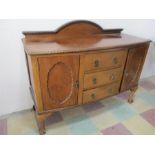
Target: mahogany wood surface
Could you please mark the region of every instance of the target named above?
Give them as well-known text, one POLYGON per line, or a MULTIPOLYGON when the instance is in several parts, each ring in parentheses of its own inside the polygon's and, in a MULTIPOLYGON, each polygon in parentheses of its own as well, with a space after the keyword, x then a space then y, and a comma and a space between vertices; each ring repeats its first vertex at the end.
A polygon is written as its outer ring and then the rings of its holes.
POLYGON ((117 83, 106 85, 108 86, 104 86, 89 90, 83 92, 83 101, 84 105, 86 103, 94 102, 107 97, 110 96, 117 94, 119 91, 119 82, 115 82, 117 83))
POLYGON ((91 103, 109 97, 127 90, 131 91, 127 102, 132 103, 137 89, 139 80, 149 46, 150 40, 136 37, 124 34, 121 33, 123 29, 104 29, 100 26, 92 22, 86 21, 77 21, 66 24, 55 31, 43 32, 24 32, 25 37, 23 40, 24 47, 29 76, 31 92, 34 99, 36 117, 40 134, 44 134, 46 132, 45 127, 45 119, 54 112, 67 108, 84 104, 91 103))
POLYGON ((58 29, 59 30, 48 32, 23 32, 24 36, 25 34, 25 39, 23 39, 23 41, 26 53, 31 55, 40 54, 62 53, 71 52, 76 52, 87 51, 95 49, 99 50, 100 49, 113 48, 111 47, 116 48, 128 46, 148 42, 150 42, 150 40, 144 39, 129 35, 124 34, 120 34, 123 29, 108 29, 106 30, 101 27, 98 25, 92 22, 86 21, 74 21, 76 22, 71 22, 68 24, 66 24, 58 29))
POLYGON ((38 58, 38 62, 40 67, 40 73, 39 73, 42 92, 42 98, 43 102, 44 110, 48 110, 57 108, 61 108, 67 106, 77 104, 78 91, 78 87, 76 85, 76 81, 78 81, 79 60, 79 56, 75 55, 71 56, 58 56, 44 57, 38 58))
POLYGON ((145 45, 140 46, 136 48, 132 48, 130 49, 128 54, 126 66, 125 71, 125 73, 123 78, 123 82, 121 87, 121 91, 129 90, 130 88, 137 87, 141 72, 142 72, 142 69, 146 56, 148 50, 149 44, 145 44, 145 45))
POLYGON ((84 70, 85 72, 90 70, 103 69, 110 68, 114 68, 121 67, 123 61, 123 57, 125 52, 125 49, 123 52, 123 50, 121 51, 116 51, 102 52, 102 51, 94 53, 95 54, 88 54, 84 55, 84 66, 83 64, 84 70))
POLYGON ((121 37, 112 37, 106 38, 102 37, 102 33, 101 35, 97 35, 88 37, 78 38, 64 39, 64 43, 54 42, 27 42, 27 43, 24 41, 25 50, 27 54, 31 55, 42 54, 63 53, 78 52, 84 51, 88 51, 104 49, 117 48, 131 46, 148 42, 150 42, 150 40, 142 39, 135 37, 123 34, 122 33, 121 37))
POLYGON ((121 69, 122 68, 119 68, 110 70, 102 71, 101 71, 93 73, 85 74, 84 77, 84 90, 93 88, 101 86, 107 84, 109 84, 116 81, 121 80, 121 74, 122 76, 121 69))

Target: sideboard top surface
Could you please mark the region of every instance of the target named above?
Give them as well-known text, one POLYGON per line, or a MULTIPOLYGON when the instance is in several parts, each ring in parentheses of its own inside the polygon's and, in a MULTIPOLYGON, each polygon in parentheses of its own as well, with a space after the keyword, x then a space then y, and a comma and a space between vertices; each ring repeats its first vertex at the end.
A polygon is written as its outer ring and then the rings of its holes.
POLYGON ((27 54, 32 55, 52 54, 59 53, 81 52, 83 51, 98 50, 105 49, 120 48, 130 46, 132 46, 144 43, 150 42, 150 40, 146 39, 139 38, 131 35, 123 34, 120 32, 124 29, 108 29, 106 30, 102 28, 98 25, 94 23, 87 21, 75 21, 77 22, 72 22, 63 26, 56 31, 54 32, 24 32, 22 33, 26 36, 23 40, 24 47, 27 54))

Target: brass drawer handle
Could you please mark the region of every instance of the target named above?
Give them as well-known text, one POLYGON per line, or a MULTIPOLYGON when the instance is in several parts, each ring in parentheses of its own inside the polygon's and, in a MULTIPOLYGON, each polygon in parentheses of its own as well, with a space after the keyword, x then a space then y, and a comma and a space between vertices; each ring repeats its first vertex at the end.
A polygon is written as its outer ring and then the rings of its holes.
POLYGON ((96 95, 93 93, 91 96, 91 97, 93 100, 96 99, 96 95))
POLYGON ((97 84, 97 79, 95 78, 94 77, 92 81, 94 85, 97 84))
POLYGON ((118 63, 118 59, 116 58, 117 57, 113 58, 113 64, 117 64, 118 63))
POLYGON ((114 74, 111 74, 110 79, 111 80, 115 80, 116 78, 114 74))
POLYGON ((94 67, 99 67, 99 60, 95 60, 94 65, 94 67))

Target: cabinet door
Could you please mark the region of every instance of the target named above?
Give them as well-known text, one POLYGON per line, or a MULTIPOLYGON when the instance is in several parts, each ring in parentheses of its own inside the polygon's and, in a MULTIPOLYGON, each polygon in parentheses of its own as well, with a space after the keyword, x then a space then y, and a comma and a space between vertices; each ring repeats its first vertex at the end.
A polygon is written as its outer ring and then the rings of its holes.
POLYGON ((141 72, 142 70, 146 55, 149 45, 150 44, 144 44, 146 45, 138 46, 140 47, 130 49, 128 55, 126 64, 124 74, 122 83, 121 87, 121 91, 129 90, 130 89, 134 87, 138 86, 138 81, 140 77, 141 72))
POLYGON ((50 110, 58 108, 64 108, 64 107, 73 105, 77 104, 78 90, 77 82, 78 80, 79 60, 79 56, 75 55, 69 55, 63 56, 52 56, 42 57, 38 58, 39 67, 40 73, 40 80, 42 93, 42 97, 44 110, 50 110))

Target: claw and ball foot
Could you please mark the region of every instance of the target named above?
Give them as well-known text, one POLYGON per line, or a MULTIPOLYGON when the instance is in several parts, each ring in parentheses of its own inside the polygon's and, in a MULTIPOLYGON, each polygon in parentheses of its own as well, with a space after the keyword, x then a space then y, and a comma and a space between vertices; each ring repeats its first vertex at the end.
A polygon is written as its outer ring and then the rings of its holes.
POLYGON ((40 135, 42 135, 46 134, 45 123, 46 118, 50 116, 52 114, 50 113, 42 114, 38 114, 37 111, 35 115, 36 117, 37 123, 39 130, 40 135))
POLYGON ((130 92, 128 97, 128 101, 131 105, 134 101, 135 93, 137 91, 138 87, 135 87, 131 89, 130 88, 130 92))

